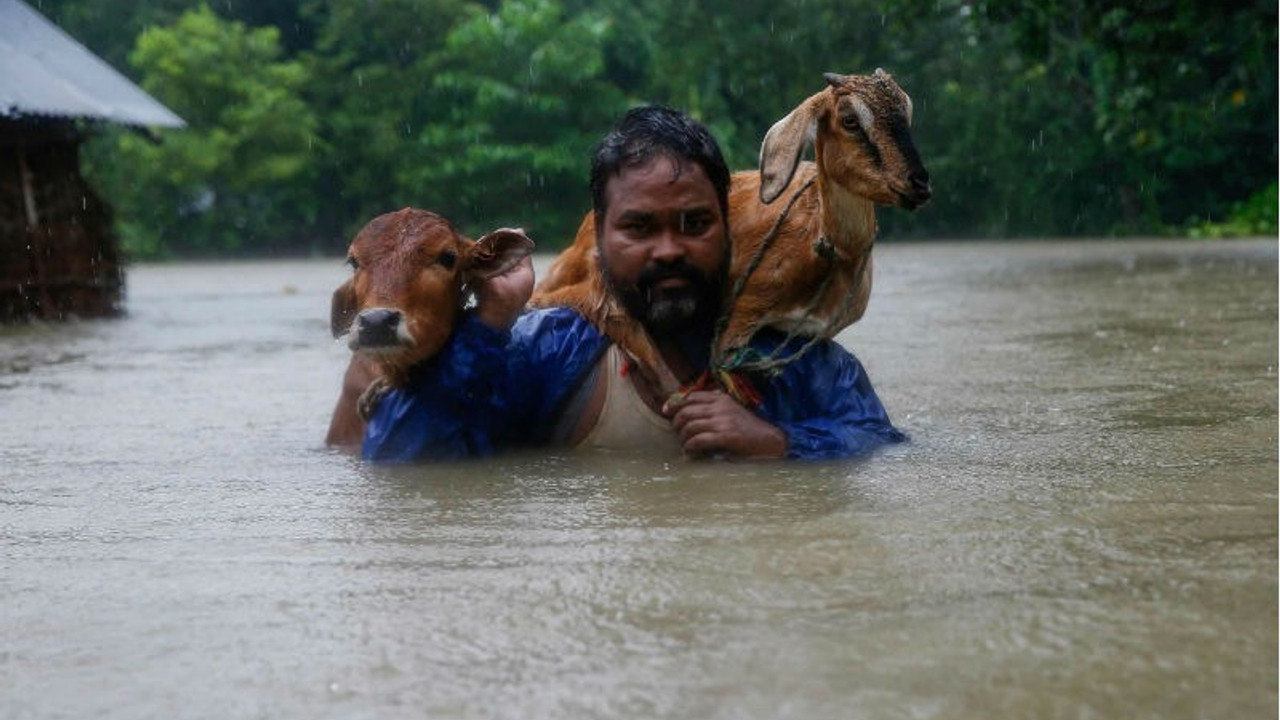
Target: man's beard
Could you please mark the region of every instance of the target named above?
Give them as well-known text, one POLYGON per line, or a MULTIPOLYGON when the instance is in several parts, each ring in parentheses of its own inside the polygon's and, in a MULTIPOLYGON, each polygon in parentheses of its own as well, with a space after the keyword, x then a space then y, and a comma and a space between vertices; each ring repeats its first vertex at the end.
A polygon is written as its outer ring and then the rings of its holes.
POLYGON ((606 285, 622 305, 629 315, 638 320, 655 339, 673 336, 692 331, 711 331, 719 314, 724 279, 723 267, 719 272, 707 274, 682 259, 672 264, 650 264, 643 269, 634 285, 622 286, 615 280, 602 256, 600 266, 606 285), (678 288, 662 289, 655 287, 659 282, 673 277, 684 279, 688 284, 678 288))

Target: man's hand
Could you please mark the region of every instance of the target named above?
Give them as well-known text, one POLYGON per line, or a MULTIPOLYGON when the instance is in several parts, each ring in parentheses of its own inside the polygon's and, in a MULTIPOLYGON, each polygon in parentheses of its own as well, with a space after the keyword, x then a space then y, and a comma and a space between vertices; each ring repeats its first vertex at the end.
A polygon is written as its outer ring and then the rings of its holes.
POLYGON ((476 315, 483 322, 491 327, 502 330, 509 329, 521 313, 531 297, 534 286, 535 278, 531 256, 526 256, 517 264, 502 274, 485 279, 474 284, 472 288, 476 296, 476 315))
POLYGON ((735 401, 723 391, 696 391, 688 394, 679 404, 669 401, 663 406, 663 413, 670 418, 681 439, 684 451, 692 456, 724 453, 734 458, 783 458, 787 449, 786 435, 781 429, 765 421, 735 401))

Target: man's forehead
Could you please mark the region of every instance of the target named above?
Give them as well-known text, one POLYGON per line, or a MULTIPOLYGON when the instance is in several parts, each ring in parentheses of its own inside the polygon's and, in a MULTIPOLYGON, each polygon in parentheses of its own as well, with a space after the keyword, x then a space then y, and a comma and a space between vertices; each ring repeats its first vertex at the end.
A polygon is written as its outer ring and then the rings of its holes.
POLYGON ((609 180, 606 190, 610 205, 620 211, 635 209, 641 211, 657 199, 665 206, 672 203, 691 209, 697 207, 716 204, 714 187, 699 164, 692 161, 661 155, 625 166, 609 180), (654 197, 641 197, 649 193, 654 197), (669 191, 674 194, 666 196, 669 191))
POLYGON ((653 218, 659 215, 670 215, 677 218, 683 222, 685 218, 700 219, 705 216, 714 214, 715 206, 710 203, 698 203, 693 205, 673 207, 668 206, 660 207, 643 206, 627 207, 619 206, 615 214, 621 219, 636 218, 653 218))
POLYGON ((672 180, 678 179, 681 174, 690 170, 701 171, 701 166, 690 159, 668 151, 660 150, 647 155, 629 158, 618 167, 618 174, 637 169, 652 168, 656 170, 665 170, 671 173, 672 180))

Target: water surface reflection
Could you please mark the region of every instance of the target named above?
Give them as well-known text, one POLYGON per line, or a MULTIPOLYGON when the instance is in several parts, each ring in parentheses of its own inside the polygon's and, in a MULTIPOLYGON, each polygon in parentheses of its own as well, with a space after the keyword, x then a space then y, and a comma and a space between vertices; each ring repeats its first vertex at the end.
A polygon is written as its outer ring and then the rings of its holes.
POLYGON ((0 513, 5 646, 0 655, 0 714, 9 717, 916 718, 1273 717, 1276 707, 1277 280, 1274 242, 1141 243, 887 245, 878 252, 875 298, 865 319, 840 337, 866 362, 884 401, 913 441, 856 461, 805 465, 705 463, 598 454, 527 454, 483 462, 404 468, 371 467, 320 446, 346 352, 327 340, 327 295, 345 273, 339 261, 134 267, 126 317, 118 321, 0 329, 0 513))

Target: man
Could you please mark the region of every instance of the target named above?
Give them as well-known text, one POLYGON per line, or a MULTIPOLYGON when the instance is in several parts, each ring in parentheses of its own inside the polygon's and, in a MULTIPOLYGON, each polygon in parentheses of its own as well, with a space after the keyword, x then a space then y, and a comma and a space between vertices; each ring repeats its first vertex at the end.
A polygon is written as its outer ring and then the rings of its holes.
MULTIPOLYGON (((363 455, 378 462, 487 455, 505 449, 554 445, 586 447, 651 448, 656 452, 736 458, 828 458, 849 456, 903 438, 890 422, 858 360, 834 342, 823 342, 775 375, 750 379, 762 402, 752 411, 719 390, 695 390, 675 395, 661 377, 688 384, 705 372, 730 258, 727 213, 729 172, 717 145, 704 126, 671 109, 651 106, 630 111, 600 144, 593 159, 591 187, 597 232, 598 264, 607 288, 633 321, 641 324, 655 343, 664 368, 638 368, 598 328, 567 307, 525 311, 534 283, 531 260, 474 288, 476 300, 444 352, 415 369, 407 386, 384 396, 369 420, 363 455)), ((781 335, 764 332, 753 344, 766 351, 777 346, 781 335)))

